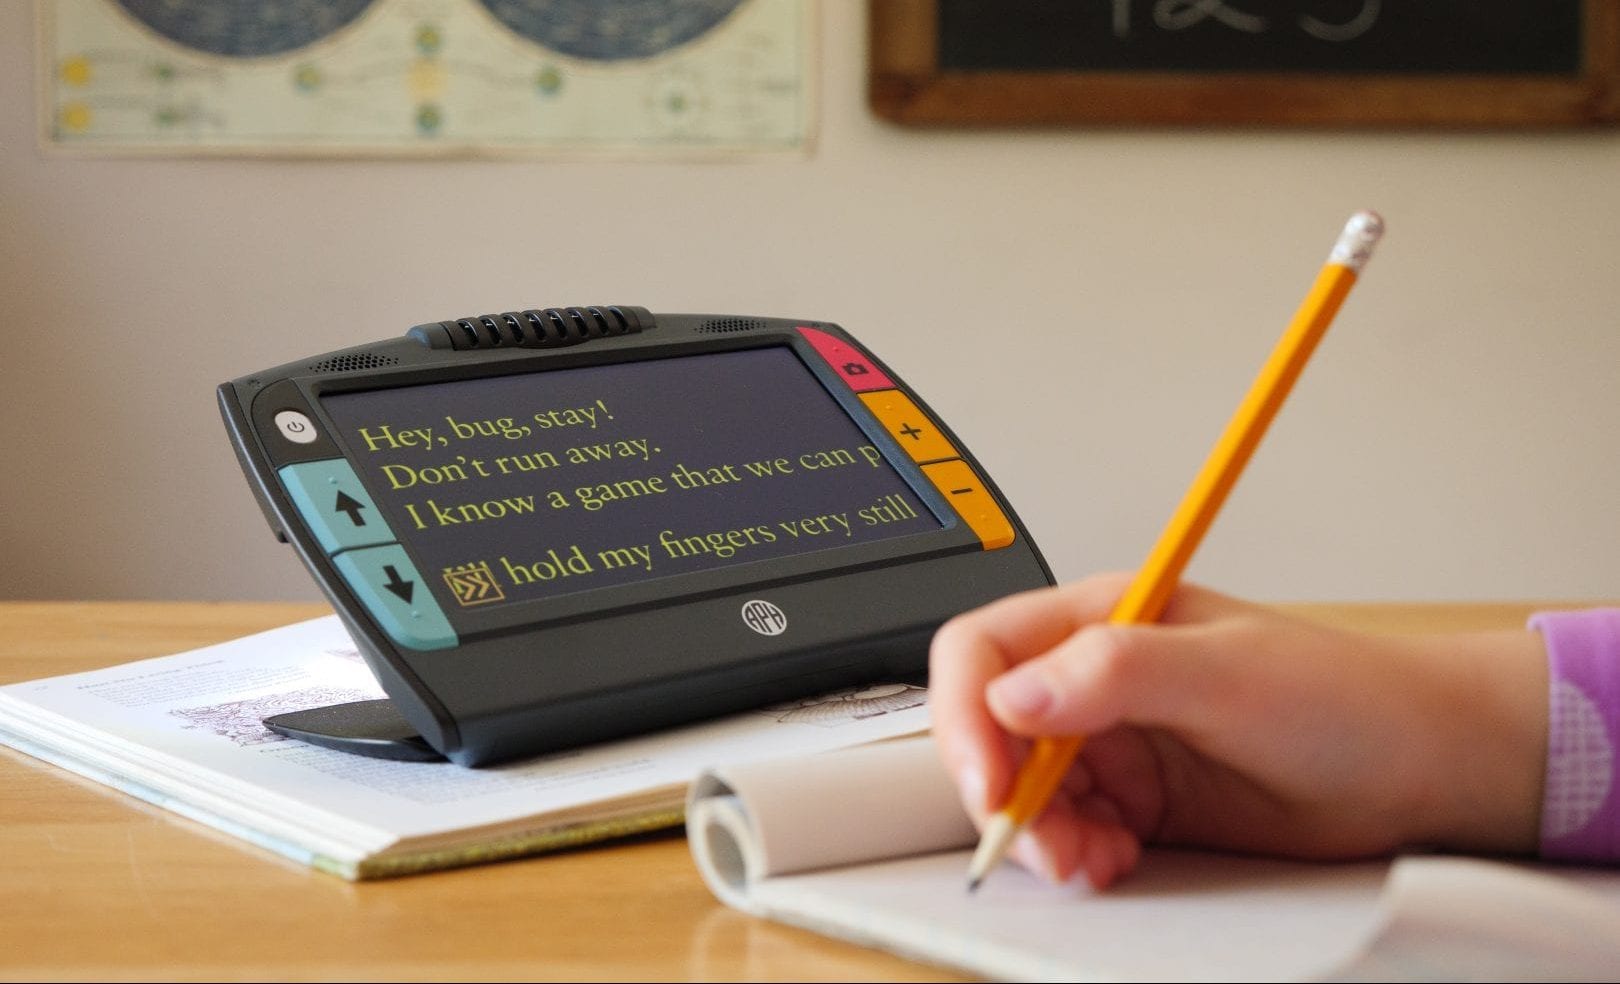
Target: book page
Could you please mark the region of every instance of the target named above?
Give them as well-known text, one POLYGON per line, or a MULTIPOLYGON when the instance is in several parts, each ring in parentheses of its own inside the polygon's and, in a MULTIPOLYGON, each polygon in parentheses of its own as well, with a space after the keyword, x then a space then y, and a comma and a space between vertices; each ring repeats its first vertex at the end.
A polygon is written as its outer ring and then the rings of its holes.
POLYGON ((279 712, 383 695, 336 616, 328 616, 187 653, 0 688, 0 740, 174 809, 192 808, 331 857, 364 856, 400 841, 539 817, 585 817, 604 812, 603 805, 641 799, 643 810, 657 803, 678 823, 686 784, 706 765, 850 745, 927 729, 926 691, 903 685, 839 692, 686 727, 488 768, 365 758, 284 738, 265 729, 259 718, 279 712))
POLYGON ((1393 862, 1313 863, 1153 848, 1130 878, 1102 894, 1080 885, 1050 886, 1009 862, 993 872, 975 894, 966 892, 966 872, 975 836, 928 739, 910 739, 867 748, 711 772, 692 784, 687 833, 696 864, 718 897, 739 909, 918 960, 1006 980, 1120 980, 1481 979, 1526 976, 1524 968, 1556 967, 1565 979, 1611 978, 1620 961, 1620 873, 1585 871, 1585 884, 1507 863, 1464 858, 1408 857, 1393 862), (955 813, 950 823, 929 813, 955 813))

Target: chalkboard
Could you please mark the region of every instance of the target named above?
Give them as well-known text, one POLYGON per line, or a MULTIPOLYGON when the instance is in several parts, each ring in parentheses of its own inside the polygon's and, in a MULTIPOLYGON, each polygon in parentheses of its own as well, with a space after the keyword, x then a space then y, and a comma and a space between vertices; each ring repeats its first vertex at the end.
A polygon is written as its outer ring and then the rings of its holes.
POLYGON ((1620 0, 994 0, 868 0, 871 35, 869 98, 878 115, 905 124, 1195 124, 1356 126, 1567 126, 1620 121, 1620 0))

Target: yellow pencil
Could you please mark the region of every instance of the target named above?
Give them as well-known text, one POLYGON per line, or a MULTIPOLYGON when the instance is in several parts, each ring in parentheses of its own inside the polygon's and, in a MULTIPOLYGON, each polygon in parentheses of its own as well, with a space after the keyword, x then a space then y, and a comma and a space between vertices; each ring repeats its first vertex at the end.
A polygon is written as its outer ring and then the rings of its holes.
MULTIPOLYGON (((1355 213, 1344 228, 1318 278, 1228 424, 1149 555, 1107 620, 1113 625, 1157 621, 1182 572, 1298 376, 1356 280, 1383 231, 1383 220, 1374 212, 1355 213)), ((1083 735, 1038 739, 1017 775, 1011 795, 986 826, 969 866, 969 890, 973 891, 1001 859, 1019 830, 1042 811, 1081 750, 1083 735)))

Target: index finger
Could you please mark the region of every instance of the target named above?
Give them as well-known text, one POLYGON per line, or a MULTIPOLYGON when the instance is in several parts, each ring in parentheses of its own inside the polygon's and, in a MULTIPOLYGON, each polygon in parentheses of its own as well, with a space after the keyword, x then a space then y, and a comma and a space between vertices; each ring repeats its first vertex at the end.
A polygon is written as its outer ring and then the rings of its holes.
POLYGON ((991 715, 984 695, 990 682, 1013 666, 1047 652, 1085 626, 1105 619, 1129 583, 1129 575, 1106 575, 1055 588, 1039 589, 1010 596, 950 620, 936 633, 930 653, 929 698, 933 732, 946 767, 957 780, 969 813, 978 819, 1002 802, 1016 765, 1009 738, 991 715))

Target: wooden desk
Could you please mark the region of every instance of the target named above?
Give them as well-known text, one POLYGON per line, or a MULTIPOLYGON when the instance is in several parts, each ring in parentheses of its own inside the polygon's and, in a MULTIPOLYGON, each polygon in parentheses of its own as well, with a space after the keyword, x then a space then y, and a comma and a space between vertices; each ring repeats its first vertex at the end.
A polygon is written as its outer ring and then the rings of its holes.
MULTIPOLYGON (((497 979, 626 980, 702 979, 954 980, 949 974, 742 915, 717 903, 699 879, 678 832, 556 855, 379 882, 351 883, 298 866, 217 832, 12 751, 0 750, 0 977, 10 980, 243 979, 493 980, 497 979)), ((0 602, 0 684, 56 675, 187 650, 321 614, 322 605, 0 602)), ((1394 631, 1516 627, 1536 605, 1289 605, 1292 610, 1347 626, 1394 631)))

